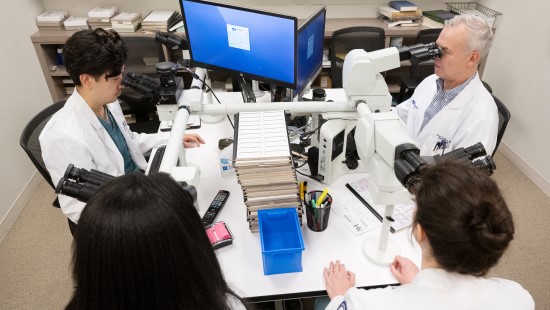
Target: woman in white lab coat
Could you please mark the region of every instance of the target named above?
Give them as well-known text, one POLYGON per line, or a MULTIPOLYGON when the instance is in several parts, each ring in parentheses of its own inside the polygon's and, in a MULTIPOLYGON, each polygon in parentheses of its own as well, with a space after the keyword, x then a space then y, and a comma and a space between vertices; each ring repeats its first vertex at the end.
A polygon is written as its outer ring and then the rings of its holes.
POLYGON ((534 309, 534 303, 530 294, 517 283, 509 280, 483 277, 499 260, 513 238, 514 228, 512 216, 495 182, 479 169, 454 163, 446 163, 425 168, 418 186, 412 190, 416 195, 417 208, 414 220, 412 234, 420 246, 422 253, 422 262, 420 270, 410 259, 397 256, 389 269, 402 286, 366 290, 354 288, 355 274, 347 270, 339 261, 333 262, 324 270, 326 288, 331 301, 325 309, 383 309, 387 310, 396 309, 420 310, 435 309, 464 309, 479 310, 486 309, 513 310, 534 309))
MULTIPOLYGON (((127 58, 127 50, 120 36, 114 31, 107 31, 100 28, 93 30, 83 30, 75 33, 66 42, 63 52, 65 66, 75 85, 74 91, 65 104, 50 120, 43 129, 39 137, 43 159, 54 184, 57 184, 69 164, 87 170, 94 169, 115 176, 145 168, 147 164, 143 154, 155 146, 167 142, 168 133, 148 134, 138 134, 130 131, 117 99, 122 89, 121 83, 124 64, 127 58)), ((85 203, 60 194, 59 201, 63 212, 73 223, 77 223, 85 203)), ((187 147, 204 142, 198 135, 187 135, 184 139, 187 147)))
POLYGON ((458 15, 448 22, 436 42, 442 53, 440 57, 434 59, 435 74, 428 77, 419 84, 411 98, 400 104, 396 108, 399 115, 406 124, 408 133, 416 143, 422 156, 430 156, 449 152, 462 147, 469 147, 479 142, 483 144, 487 154, 492 154, 495 147, 498 130, 498 111, 493 98, 483 85, 478 75, 477 70, 480 60, 488 54, 492 42, 493 34, 489 25, 481 18, 471 15, 458 15))

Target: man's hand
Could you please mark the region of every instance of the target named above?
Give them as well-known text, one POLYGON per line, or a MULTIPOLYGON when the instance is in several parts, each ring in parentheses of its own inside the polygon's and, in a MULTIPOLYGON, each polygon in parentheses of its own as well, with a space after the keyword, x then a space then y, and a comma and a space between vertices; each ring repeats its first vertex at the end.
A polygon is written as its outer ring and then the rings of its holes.
POLYGON ((183 138, 184 147, 187 148, 201 147, 200 146, 200 144, 204 144, 205 143, 203 139, 197 134, 185 134, 183 138))
POLYGON ((354 272, 346 271, 344 263, 342 265, 338 259, 335 263, 331 261, 329 267, 324 269, 324 276, 326 287, 327 292, 330 299, 334 298, 335 296, 344 295, 346 291, 350 288, 355 286, 355 275, 354 272))
POLYGON ((390 266, 390 271, 399 282, 401 284, 406 284, 411 282, 419 271, 419 269, 410 259, 400 256, 396 256, 394 260, 390 266))

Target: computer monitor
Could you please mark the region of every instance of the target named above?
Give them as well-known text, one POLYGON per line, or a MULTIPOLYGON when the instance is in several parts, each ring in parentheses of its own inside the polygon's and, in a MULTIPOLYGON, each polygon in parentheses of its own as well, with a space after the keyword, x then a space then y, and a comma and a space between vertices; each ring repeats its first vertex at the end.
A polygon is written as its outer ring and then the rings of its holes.
POLYGON ((229 5, 198 0, 180 0, 183 18, 190 52, 191 64, 195 66, 228 73, 289 88, 296 88, 296 51, 297 21, 296 17, 288 16, 229 5))
POLYGON ((323 7, 302 24, 298 30, 298 37, 297 50, 298 54, 297 71, 297 80, 296 87, 294 91, 294 96, 300 96, 307 86, 312 82, 322 69, 323 51, 326 14, 326 7, 323 7))

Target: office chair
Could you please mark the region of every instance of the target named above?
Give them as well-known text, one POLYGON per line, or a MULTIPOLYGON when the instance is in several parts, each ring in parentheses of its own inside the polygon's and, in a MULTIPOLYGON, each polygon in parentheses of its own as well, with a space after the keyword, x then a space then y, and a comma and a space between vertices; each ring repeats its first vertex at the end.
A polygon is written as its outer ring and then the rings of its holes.
MULTIPOLYGON (((32 118, 23 130, 20 139, 20 145, 27 154, 34 165, 40 173, 52 188, 55 189, 55 186, 52 181, 49 173, 42 158, 39 140, 39 136, 44 127, 54 113, 61 109, 64 105, 66 100, 62 100, 47 107, 32 118)), ((60 208, 60 207, 57 197, 53 203, 54 207, 60 208)))
POLYGON ((496 96, 492 95, 494 99, 498 109, 499 119, 498 130, 497 139, 494 151, 493 150, 492 156, 494 156, 503 136, 508 123, 511 117, 511 113, 510 112, 504 104, 496 96))
MULTIPOLYGON (((121 37, 128 49, 128 58, 125 67, 125 71, 143 75, 147 75, 155 79, 159 78, 156 72, 156 65, 160 62, 166 61, 161 43, 155 41, 154 37, 121 37)), ((152 102, 153 95, 143 95, 135 91, 128 87, 124 87, 119 99, 123 108, 125 102, 128 107, 124 114, 133 114, 135 118, 135 123, 130 123, 129 125, 132 131, 143 133, 152 133, 157 132, 160 122, 155 114, 156 110, 156 106, 152 102)))
MULTIPOLYGON (((402 72, 400 75, 400 91, 398 99, 398 104, 402 102, 405 98, 405 95, 410 96, 421 81, 428 76, 434 73, 434 65, 433 61, 427 61, 429 62, 417 63, 411 62, 411 67, 409 72, 402 72)), ((424 44, 436 41, 442 29, 425 29, 418 32, 416 39, 415 44, 422 43, 424 44)))
MULTIPOLYGON (((61 100, 45 108, 30 120, 23 130, 20 139, 20 145, 27 154, 34 165, 51 187, 55 190, 55 186, 52 181, 49 173, 42 158, 39 140, 39 136, 43 129, 54 113, 61 109, 67 100, 61 100)), ((70 231, 73 236, 77 225, 68 218, 67 219, 70 231)), ((52 204, 55 208, 60 208, 59 200, 56 195, 56 198, 52 204)))
POLYGON ((333 88, 342 88, 342 72, 344 59, 348 52, 354 49, 363 49, 368 52, 385 48, 385 33, 383 28, 375 27, 350 27, 334 31, 332 37, 330 45, 331 75, 333 88))

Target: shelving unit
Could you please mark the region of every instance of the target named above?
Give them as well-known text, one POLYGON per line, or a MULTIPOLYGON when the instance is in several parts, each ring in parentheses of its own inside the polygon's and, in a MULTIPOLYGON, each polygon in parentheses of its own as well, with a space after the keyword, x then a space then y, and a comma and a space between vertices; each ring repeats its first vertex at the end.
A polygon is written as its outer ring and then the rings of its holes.
MULTIPOLYGON (((52 98, 53 102, 65 99, 69 96, 64 80, 71 79, 63 66, 57 63, 57 48, 61 48, 74 31, 39 31, 30 36, 33 44, 52 98)), ((386 46, 389 46, 390 38, 398 36, 404 38, 404 44, 408 44, 408 41, 413 40, 420 29, 426 29, 426 26, 408 27, 389 27, 385 24, 376 18, 335 18, 327 20, 325 30, 325 46, 327 49, 333 32, 338 29, 355 26, 374 26, 384 28, 386 37, 386 46)), ((390 92, 398 92, 399 71, 408 69, 408 62, 402 62, 402 67, 397 69, 386 72, 386 78, 390 88, 390 92)), ((154 38, 155 32, 145 32, 138 28, 138 31, 133 33, 119 33, 123 37, 147 37, 154 38)), ((164 48, 165 59, 173 62, 175 58, 173 52, 164 48)), ((324 68, 322 72, 330 74, 330 68, 324 68)), ((129 58, 127 66, 133 61, 139 61, 134 59, 129 58)))
MULTIPOLYGON (((41 68, 53 101, 51 102, 56 102, 63 99, 66 99, 69 95, 66 89, 66 84, 63 80, 71 79, 68 74, 63 65, 58 64, 57 55, 57 48, 62 48, 66 41, 75 31, 39 31, 31 35, 31 40, 35 49, 41 68)), ((154 38, 155 33, 138 30, 137 32, 131 33, 118 33, 123 37, 145 37, 154 38)), ((172 59, 172 52, 163 47, 165 59, 169 61, 172 59)), ((127 61, 132 61, 131 58, 127 61)))

